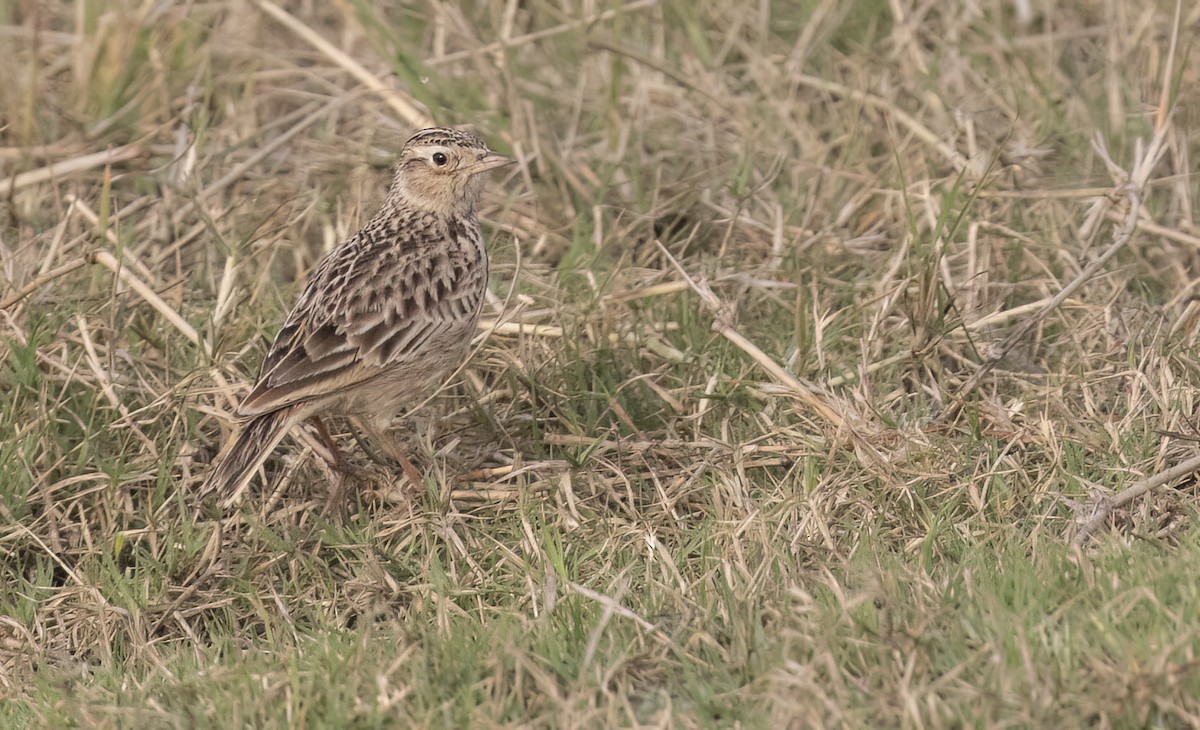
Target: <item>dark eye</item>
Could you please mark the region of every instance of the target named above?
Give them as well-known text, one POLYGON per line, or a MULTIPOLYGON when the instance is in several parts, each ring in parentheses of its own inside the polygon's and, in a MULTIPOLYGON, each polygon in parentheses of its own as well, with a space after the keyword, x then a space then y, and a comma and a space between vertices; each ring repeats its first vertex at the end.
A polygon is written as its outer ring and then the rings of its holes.
POLYGON ((448 160, 447 156, 441 152, 435 152, 432 156, 432 160, 435 165, 439 166, 443 166, 447 164, 448 160))

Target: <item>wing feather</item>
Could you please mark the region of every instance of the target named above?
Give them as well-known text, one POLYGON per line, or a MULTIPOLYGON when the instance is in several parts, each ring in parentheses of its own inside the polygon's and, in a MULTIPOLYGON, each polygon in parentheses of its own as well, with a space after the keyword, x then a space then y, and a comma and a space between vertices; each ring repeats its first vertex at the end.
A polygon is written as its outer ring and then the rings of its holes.
POLYGON ((392 368, 424 360, 430 343, 444 343, 448 337, 467 338, 478 313, 484 290, 483 269, 445 256, 420 256, 411 247, 395 246, 378 256, 374 267, 338 259, 341 248, 322 260, 265 357, 255 386, 238 411, 244 416, 258 415, 310 399, 336 394, 392 368), (361 289, 347 298, 345 288, 361 289), (378 296, 361 295, 364 286, 378 296), (332 302, 342 302, 343 306, 326 306, 332 302))

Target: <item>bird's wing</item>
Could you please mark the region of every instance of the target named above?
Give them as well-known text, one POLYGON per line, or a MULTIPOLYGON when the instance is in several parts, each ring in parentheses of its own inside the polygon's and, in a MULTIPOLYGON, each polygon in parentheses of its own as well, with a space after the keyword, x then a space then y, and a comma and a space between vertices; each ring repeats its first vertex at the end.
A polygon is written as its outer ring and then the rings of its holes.
POLYGON ((419 364, 428 354, 428 343, 442 339, 447 333, 472 325, 482 302, 484 268, 458 255, 421 255, 413 246, 393 245, 372 256, 355 255, 352 240, 321 262, 276 337, 262 365, 255 387, 239 407, 240 416, 254 416, 297 403, 340 393, 389 369, 419 364))

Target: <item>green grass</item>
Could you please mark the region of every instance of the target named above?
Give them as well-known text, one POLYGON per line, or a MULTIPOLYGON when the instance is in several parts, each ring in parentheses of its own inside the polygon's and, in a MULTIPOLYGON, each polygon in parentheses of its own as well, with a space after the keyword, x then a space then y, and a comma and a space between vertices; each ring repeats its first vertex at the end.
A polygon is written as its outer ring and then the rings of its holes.
POLYGON ((360 225, 383 195, 389 160, 411 129, 385 100, 255 4, 216 2, 181 8, 107 0, 80 9, 0 7, 0 33, 15 80, 0 91, 0 464, 0 727, 1076 727, 1186 727, 1200 723, 1198 526, 1194 477, 1173 481, 1114 511, 1081 553, 1070 548, 1078 518, 1110 495, 1193 456, 1199 370, 1194 292, 1198 72, 1188 44, 1198 19, 1185 7, 1172 57, 1173 4, 1143 10, 1067 1, 1022 25, 1012 4, 643 2, 596 3, 603 17, 581 17, 577 4, 478 2, 432 6, 282 5, 301 22, 444 124, 470 124, 522 166, 492 180, 483 211, 497 293, 526 333, 493 333, 458 381, 417 416, 435 428, 403 430, 426 484, 416 489, 369 461, 340 423, 338 437, 359 469, 342 516, 325 512, 329 477, 299 440, 287 440, 236 514, 224 515, 198 492, 233 409, 303 278, 325 250, 360 225), (1125 221, 1123 182, 1152 135, 1163 83, 1172 89, 1168 152, 1139 193, 1148 226, 999 361, 994 348, 1110 245, 1125 221), (714 314, 663 254, 656 239, 730 309, 728 322, 763 358, 714 329, 714 314), (826 418, 763 369, 767 357, 818 389, 834 416, 826 418), (162 304, 117 279, 93 252, 110 251, 162 304), (106 166, 69 163, 132 142, 138 154, 106 166), (1115 181, 1093 141, 1100 137, 1119 172, 1115 181), (964 386, 985 362, 996 367, 968 393, 964 386), (34 183, 21 174, 52 166, 56 174, 34 183), (1087 223, 1097 200, 1111 216, 1087 223), (973 160, 959 171, 946 150, 973 160))

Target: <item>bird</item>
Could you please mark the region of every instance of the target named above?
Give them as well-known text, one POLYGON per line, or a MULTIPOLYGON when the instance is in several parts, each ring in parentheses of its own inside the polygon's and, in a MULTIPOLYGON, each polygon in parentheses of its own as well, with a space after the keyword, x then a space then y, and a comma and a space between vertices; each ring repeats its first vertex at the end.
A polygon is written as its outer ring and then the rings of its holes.
POLYGON ((316 266, 266 353, 253 386, 236 411, 237 429, 216 457, 204 489, 225 495, 226 506, 238 498, 286 435, 301 422, 311 419, 340 464, 341 457, 320 420, 322 416, 350 416, 403 468, 407 477, 416 483, 414 468, 387 431, 395 417, 415 406, 465 360, 488 286, 488 260, 477 212, 487 172, 511 163, 510 158, 492 151, 477 135, 462 129, 436 127, 418 130, 401 147, 386 200, 362 228, 335 247, 316 266))

